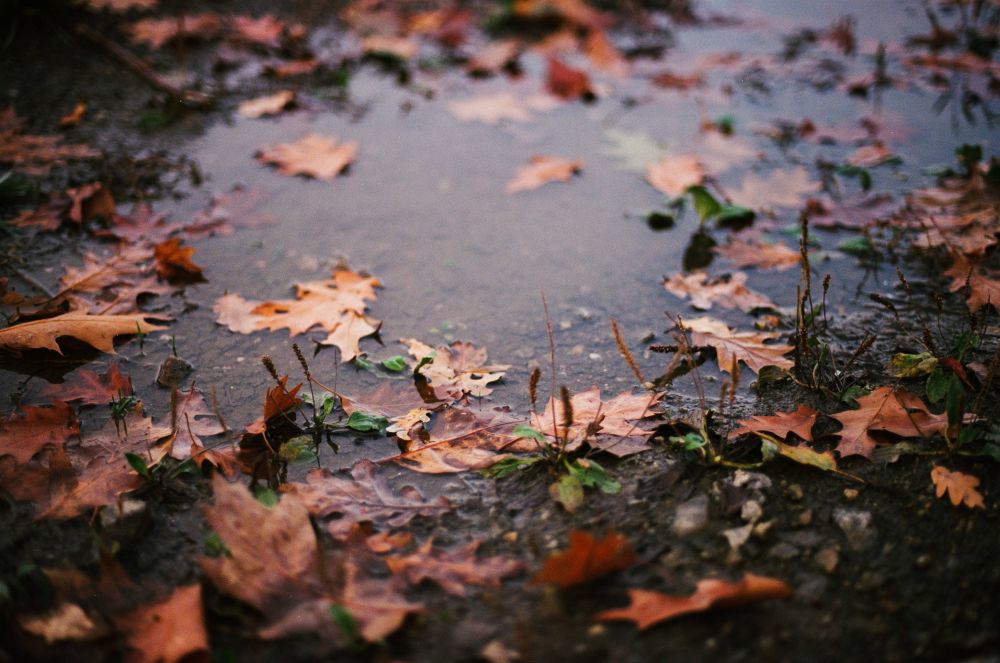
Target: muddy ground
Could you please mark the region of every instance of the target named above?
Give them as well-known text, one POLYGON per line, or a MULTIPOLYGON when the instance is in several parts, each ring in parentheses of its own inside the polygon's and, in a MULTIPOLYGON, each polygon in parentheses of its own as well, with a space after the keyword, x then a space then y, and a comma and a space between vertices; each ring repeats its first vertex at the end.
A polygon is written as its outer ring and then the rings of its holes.
MULTIPOLYGON (((495 589, 473 587, 460 599, 425 583, 406 594, 427 607, 383 642, 333 653, 321 639, 297 636, 268 643, 255 636, 261 617, 205 582, 205 607, 213 660, 480 660, 484 646, 497 640, 520 661, 603 661, 716 660, 733 661, 1000 660, 999 465, 987 457, 949 456, 947 467, 979 476, 986 509, 957 508, 935 496, 929 471, 943 456, 904 456, 895 462, 841 461, 850 479, 781 460, 750 470, 713 466, 665 441, 677 427, 666 422, 698 417, 701 407, 689 374, 668 385, 652 450, 624 459, 598 457, 623 488, 616 496, 590 490, 582 507, 570 514, 549 497, 550 474, 540 469, 497 480, 470 473, 429 477, 386 465, 393 485, 415 482, 431 495, 446 495, 457 508, 439 519, 417 518, 407 529, 444 546, 480 539, 482 555, 503 554, 525 562, 526 572, 495 589), (737 578, 746 571, 782 579, 795 590, 792 598, 684 617, 640 632, 628 622, 596 623, 594 613, 625 604, 629 586, 685 594, 703 577, 737 578), (564 547, 571 529, 619 531, 632 541, 637 561, 625 571, 561 592, 528 582, 552 550, 564 547), (735 549, 722 534, 752 519, 765 526, 735 549)), ((261 76, 232 88, 213 67, 213 49, 189 44, 183 65, 215 103, 206 109, 180 106, 71 31, 80 21, 109 36, 123 18, 53 3, 14 3, 0 10, 0 107, 14 105, 32 133, 48 134, 77 99, 87 99, 89 117, 70 136, 103 152, 98 160, 70 163, 0 201, 0 217, 6 219, 41 202, 46 194, 99 179, 122 204, 150 200, 183 216, 203 207, 211 194, 244 177, 206 156, 205 140, 215 156, 227 146, 269 142, 249 128, 229 135, 237 103, 284 86, 261 76)), ((86 518, 36 520, 30 503, 0 502, 0 579, 18 591, 0 599, 0 660, 120 660, 128 655, 118 636, 86 642, 47 643, 20 630, 14 615, 47 607, 53 599, 39 568, 74 568, 96 576, 102 550, 109 550, 136 584, 135 604, 203 578, 198 562, 210 533, 200 509, 212 498, 208 472, 141 489, 149 519, 133 532, 113 532, 86 518)), ((193 362, 198 386, 219 389, 222 410, 234 430, 256 417, 268 378, 256 357, 269 352, 284 372, 296 366, 285 334, 235 335, 213 325, 212 300, 230 286, 254 297, 276 296, 301 274, 302 247, 282 244, 279 230, 250 229, 194 243, 208 266, 209 285, 192 286, 159 307, 177 316, 172 330, 180 353, 193 362)), ((849 356, 869 332, 878 340, 851 368, 850 383, 873 386, 891 383, 884 370, 893 353, 920 351, 914 345, 940 292, 946 296, 933 324, 942 344, 968 329, 970 317, 960 294, 948 294, 941 261, 900 251, 861 261, 842 257, 814 265, 817 280, 829 270, 844 280, 831 293, 831 324, 823 334, 841 358, 849 356), (866 297, 872 291, 893 293, 896 313, 866 297), (899 265, 914 291, 902 296, 894 278, 899 265)), ((666 311, 698 315, 663 294, 658 277, 675 269, 692 225, 674 228, 669 265, 640 264, 652 280, 640 286, 611 274, 604 295, 574 285, 570 266, 548 295, 554 309, 560 380, 576 391, 595 383, 614 393, 636 385, 607 328, 607 318, 618 317, 647 377, 659 376, 668 362, 648 346, 671 341, 666 311)), ((491 358, 514 365, 491 401, 526 410, 528 370, 546 363, 548 345, 537 296, 525 305, 502 297, 504 275, 477 277, 501 284, 469 295, 411 297, 417 290, 400 267, 376 308, 396 338, 435 329, 442 339, 471 337, 489 347, 491 358), (393 300, 392 287, 414 288, 393 300), (463 300, 487 300, 466 311, 463 300)), ((73 228, 47 233, 2 226, 3 274, 21 291, 54 284, 62 268, 103 244, 73 228)), ((100 355, 80 347, 62 357, 38 352, 2 358, 3 412, 32 397, 42 380, 56 382, 100 355)), ((756 384, 748 370, 736 404, 714 423, 722 434, 744 416, 790 410, 802 402, 829 413, 845 407, 834 398, 785 382, 756 384)), ((157 367, 172 352, 167 336, 150 335, 141 347, 133 340, 118 347, 147 411, 159 417, 170 408, 170 392, 154 386, 157 367)), ((272 11, 337 34, 339 8, 315 3, 163 3, 153 15, 197 8, 248 13, 272 11)), ((340 453, 322 452, 323 465, 341 471, 360 458, 382 458, 396 448, 390 439, 340 435, 340 453)), ((343 244, 312 249, 328 265, 346 253, 379 276, 393 254, 420 238, 404 237, 381 253, 343 244)), ((293 83, 310 95, 306 112, 350 116, 351 99, 326 99, 316 91, 334 87, 334 74, 324 70, 293 83)), ((671 27, 656 36, 668 48, 692 14, 722 24, 733 6, 707 7, 668 7, 671 27)), ((400 71, 369 61, 354 72, 359 84, 392 87, 400 71)), ((339 369, 342 383, 361 391, 382 379, 346 364, 339 369)), ((428 289, 467 289, 460 280, 429 272, 408 275, 428 289)), ((966 359, 987 364, 997 347, 994 320, 985 320, 985 342, 966 359)), ((390 107, 419 102, 419 87, 403 85, 378 99, 390 107)), ((978 415, 995 422, 1000 387, 987 383, 978 415)), ((169 49, 148 53, 116 37, 165 72, 179 55, 169 49)), ((939 140, 953 147, 968 137, 995 136, 981 122, 939 140)), ((657 198, 627 199, 614 187, 602 193, 625 213, 657 198)), ((313 357, 313 373, 330 377, 337 361, 330 351, 313 357)), ((759 460, 759 447, 742 440, 731 457, 750 464, 759 460)), ((721 377, 703 364, 711 406, 721 377)), ((794 289, 794 278, 761 286, 768 295, 794 289)), ((430 126, 427 144, 451 140, 444 128, 430 126)), ((634 219, 647 243, 664 237, 634 219)), ((916 187, 915 174, 899 174, 897 187, 916 187)), ((82 414, 84 429, 101 420, 96 409, 82 414)), ((392 114, 371 132, 392 132, 392 114)), ((584 272, 587 252, 582 249, 573 264, 584 272)), ((405 200, 376 213, 404 212, 405 200)), ((595 108, 632 104, 607 98, 595 108)), ((922 381, 909 381, 906 387, 922 395, 922 381)), ((836 432, 826 419, 816 431, 836 432)), ((920 144, 925 153, 951 154, 920 144)), ((917 157, 914 170, 933 161, 917 157)), ((321 533, 326 548, 338 545, 321 533)))

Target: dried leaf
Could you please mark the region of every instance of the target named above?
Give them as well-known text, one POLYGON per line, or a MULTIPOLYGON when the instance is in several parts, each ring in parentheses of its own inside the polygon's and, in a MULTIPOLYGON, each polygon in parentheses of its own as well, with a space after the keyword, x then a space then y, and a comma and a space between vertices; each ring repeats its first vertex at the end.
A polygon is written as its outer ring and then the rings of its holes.
POLYGON ((228 28, 232 38, 237 41, 274 48, 280 46, 282 34, 286 26, 285 22, 270 14, 257 17, 239 15, 229 17, 228 28))
POLYGON ((936 490, 937 497, 942 498, 946 491, 953 506, 963 504, 970 508, 976 508, 985 509, 984 499, 981 493, 977 490, 980 480, 975 476, 956 471, 951 471, 941 466, 934 466, 931 471, 931 478, 936 490))
POLYGON ((506 184, 505 191, 509 194, 536 189, 549 182, 568 182, 574 175, 579 173, 583 167, 582 161, 542 155, 534 155, 528 165, 519 169, 515 177, 506 184))
POLYGON ((586 96, 592 96, 594 93, 589 78, 585 72, 568 66, 554 56, 549 56, 546 78, 546 88, 552 94, 564 100, 571 101, 586 96))
POLYGON ((455 341, 449 346, 441 346, 433 348, 413 338, 399 339, 407 348, 408 352, 415 360, 414 367, 419 366, 419 374, 423 376, 439 397, 457 400, 467 394, 479 398, 487 396, 493 392, 488 385, 503 378, 510 365, 489 364, 486 348, 478 348, 467 342, 455 341))
POLYGON ((781 335, 771 332, 739 332, 730 330, 725 323, 706 317, 683 321, 683 326, 692 332, 692 344, 696 347, 713 347, 716 351, 719 371, 729 372, 734 360, 741 361, 755 373, 759 373, 765 366, 774 366, 786 370, 794 367, 794 362, 784 356, 795 348, 789 345, 768 345, 764 343, 781 335))
POLYGON ((395 462, 409 469, 424 473, 440 474, 483 469, 506 457, 501 451, 512 445, 513 440, 510 434, 517 420, 501 409, 478 411, 450 408, 440 413, 429 431, 423 429, 408 446, 407 451, 383 460, 395 462))
POLYGON ((68 114, 60 118, 59 123, 59 128, 67 128, 74 127, 80 124, 86 112, 87 107, 84 102, 80 101, 75 105, 73 110, 68 114))
POLYGON ((476 121, 495 126, 504 120, 515 122, 531 122, 534 118, 533 112, 541 112, 549 110, 555 105, 551 98, 536 96, 523 99, 506 92, 474 97, 449 103, 448 109, 455 117, 464 122, 471 122, 476 121))
POLYGON ((600 621, 633 620, 639 629, 643 630, 653 625, 682 615, 719 608, 741 605, 764 600, 787 598, 793 593, 783 581, 747 573, 740 581, 730 582, 714 579, 699 580, 694 593, 688 596, 673 596, 651 591, 635 589, 628 590, 631 602, 629 607, 604 611, 595 616, 600 621))
POLYGON ((53 167, 63 166, 70 160, 90 158, 100 156, 98 152, 85 145, 62 145, 62 138, 58 136, 41 136, 22 133, 22 122, 16 115, 12 107, 0 110, 0 166, 8 166, 29 175, 47 175, 53 167))
POLYGON ((789 169, 777 169, 762 177, 754 173, 748 173, 744 178, 740 189, 732 193, 732 199, 738 204, 755 209, 784 207, 791 208, 799 208, 804 204, 809 195, 821 190, 819 182, 812 180, 805 168, 801 166, 789 169))
POLYGON ((199 14, 157 19, 143 19, 125 27, 132 41, 138 43, 145 43, 154 49, 159 49, 165 44, 176 39, 198 39, 207 40, 216 37, 222 29, 222 23, 218 15, 208 12, 199 14))
POLYGON ((30 349, 48 349, 63 354, 56 340, 61 337, 73 337, 101 351, 114 354, 113 338, 122 335, 133 335, 139 332, 144 334, 166 328, 145 321, 146 315, 141 314, 129 315, 93 315, 70 312, 56 317, 18 324, 0 330, 0 348, 15 351, 30 349))
POLYGON ((626 537, 616 532, 608 531, 601 539, 597 539, 589 533, 575 529, 570 532, 569 545, 566 550, 549 555, 542 568, 532 579, 532 584, 551 584, 563 589, 585 583, 630 566, 634 558, 631 545, 626 537))
POLYGON ((489 587, 500 587, 502 578, 519 573, 524 566, 521 562, 498 555, 477 559, 476 552, 481 542, 474 541, 454 550, 448 551, 432 548, 433 540, 429 540, 410 555, 388 556, 385 561, 393 574, 403 577, 411 584, 416 585, 426 579, 432 580, 448 593, 457 596, 466 595, 465 586, 471 584, 489 587))
POLYGON ((195 252, 195 248, 182 246, 180 238, 175 237, 160 243, 154 247, 154 256, 158 274, 164 279, 171 282, 195 282, 203 280, 202 268, 192 262, 191 258, 195 252))
MULTIPOLYGON (((186 391, 180 389, 174 393, 172 405, 171 425, 172 435, 160 445, 159 453, 182 461, 192 457, 200 467, 207 463, 222 469, 226 475, 233 476, 236 471, 236 463, 230 448, 216 449, 206 449, 201 437, 221 434, 226 431, 217 414, 210 410, 201 391, 197 390, 193 386, 186 391)), ((279 407, 284 404, 288 410, 296 405, 292 402, 277 403, 282 397, 287 398, 287 392, 282 396, 275 396, 268 400, 269 404, 273 399, 279 407)))
POLYGON ((351 163, 356 159, 358 143, 338 143, 336 139, 316 134, 310 134, 295 142, 258 150, 256 157, 261 163, 277 165, 279 173, 290 176, 299 174, 326 180, 333 180, 351 163))

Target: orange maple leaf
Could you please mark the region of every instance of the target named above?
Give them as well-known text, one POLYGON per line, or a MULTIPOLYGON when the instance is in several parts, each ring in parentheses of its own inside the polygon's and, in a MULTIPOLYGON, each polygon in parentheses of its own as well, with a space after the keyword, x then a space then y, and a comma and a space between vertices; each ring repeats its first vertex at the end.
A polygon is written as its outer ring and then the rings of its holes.
POLYGON ((766 416, 755 416, 749 419, 739 421, 741 427, 732 431, 728 437, 733 438, 743 434, 762 432, 770 433, 781 439, 786 439, 791 433, 808 442, 812 441, 812 428, 818 417, 817 411, 801 403, 794 412, 779 412, 774 415, 766 416))
POLYGON ((830 415, 844 426, 837 434, 842 439, 835 450, 842 456, 861 455, 870 459, 877 443, 871 435, 871 431, 884 431, 904 437, 916 437, 929 438, 948 429, 947 414, 932 414, 919 397, 905 390, 895 390, 890 386, 883 386, 869 394, 857 399, 858 408, 830 415))
POLYGON ((937 497, 942 498, 946 491, 951 502, 955 507, 962 504, 970 508, 976 508, 985 509, 983 495, 975 488, 980 484, 980 480, 975 476, 956 471, 951 471, 941 466, 934 466, 931 471, 931 478, 936 490, 937 497))
POLYGON ((190 261, 196 249, 192 247, 181 246, 181 239, 175 237, 160 243, 154 247, 154 256, 157 271, 161 277, 168 281, 175 282, 194 282, 203 280, 202 268, 190 261))
POLYGON ((722 308, 731 309, 735 308, 747 312, 760 308, 777 308, 776 304, 768 298, 746 287, 747 274, 743 272, 735 272, 710 278, 705 272, 695 272, 688 274, 676 273, 664 282, 664 287, 672 294, 680 298, 689 298, 692 307, 701 310, 711 309, 714 304, 719 304, 722 308))
POLYGON ((675 156, 668 156, 657 162, 647 166, 646 179, 652 186, 661 192, 673 198, 682 196, 690 186, 701 184, 704 179, 705 175, 702 165, 697 157, 690 155, 679 155, 675 156))
POLYGON ((565 100, 573 100, 586 95, 594 95, 589 78, 585 72, 568 66, 557 58, 550 56, 548 60, 548 68, 546 78, 546 87, 552 94, 565 100))
POLYGON ((764 342, 777 338, 780 334, 769 332, 743 332, 733 331, 724 323, 708 317, 703 317, 683 321, 683 326, 691 331, 692 343, 695 347, 713 347, 716 351, 719 371, 729 372, 735 360, 741 361, 757 374, 766 366, 774 366, 786 370, 794 367, 794 362, 783 356, 795 348, 790 345, 769 345, 764 342))

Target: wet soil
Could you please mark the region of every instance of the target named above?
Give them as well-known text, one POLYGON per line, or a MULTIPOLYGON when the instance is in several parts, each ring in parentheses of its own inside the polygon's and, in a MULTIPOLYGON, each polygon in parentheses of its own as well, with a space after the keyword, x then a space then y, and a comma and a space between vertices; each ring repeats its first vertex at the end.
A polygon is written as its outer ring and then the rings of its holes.
MULTIPOLYGON (((605 83, 613 90, 593 103, 564 104, 524 125, 461 123, 446 110, 451 100, 511 89, 527 95, 545 67, 538 56, 524 56, 525 78, 472 80, 447 63, 413 66, 405 83, 394 65, 358 64, 345 94, 327 69, 296 82, 298 110, 273 119, 247 120, 234 113, 238 102, 281 88, 253 64, 214 70, 213 47, 191 44, 183 54, 183 67, 217 104, 206 110, 181 108, 71 33, 79 20, 125 44, 117 17, 54 5, 5 7, 0 28, 0 108, 13 105, 33 133, 48 134, 78 99, 87 100, 89 118, 65 136, 102 150, 103 158, 56 169, 0 208, 3 219, 66 187, 103 180, 123 205, 146 200, 177 218, 191 218, 234 184, 261 187, 267 199, 258 211, 278 221, 192 242, 209 279, 156 306, 176 316, 167 333, 119 345, 119 353, 149 413, 159 421, 169 418, 170 393, 155 386, 156 369, 173 347, 197 367, 190 381, 218 396, 219 407, 234 429, 256 418, 269 378, 256 359, 269 353, 284 373, 297 367, 284 333, 233 334, 215 324, 212 303, 227 291, 258 299, 288 296, 292 283, 324 277, 341 259, 380 278, 385 286, 370 311, 383 322, 381 340, 362 344, 375 361, 403 351, 394 339, 415 336, 433 345, 461 338, 489 348, 491 360, 513 365, 491 402, 527 411, 527 375, 533 366, 547 367, 548 344, 540 293, 546 292, 556 333, 558 380, 576 391, 597 383, 607 395, 635 387, 635 380, 616 349, 608 322, 617 318, 646 376, 659 376, 667 362, 648 346, 670 342, 668 314, 700 315, 664 291, 662 277, 681 270, 698 222, 690 210, 668 230, 653 230, 641 215, 663 201, 614 146, 624 136, 647 151, 702 144, 701 120, 733 115, 738 139, 763 155, 718 176, 724 190, 736 189, 747 173, 805 164, 818 179, 818 160, 842 164, 853 144, 782 143, 752 130, 781 121, 856 127, 859 117, 875 118, 903 164, 873 168, 874 189, 896 196, 933 182, 924 169, 952 162, 956 145, 996 143, 982 104, 962 112, 960 93, 907 86, 851 96, 842 90, 846 80, 872 72, 876 43, 899 44, 930 29, 921 3, 732 2, 646 8, 654 18, 644 25, 626 21, 617 38, 637 49, 655 45, 658 58, 637 60, 639 72, 692 67, 705 55, 735 51, 785 62, 715 71, 706 90, 694 93, 657 90, 641 75, 605 83), (253 161, 254 150, 313 131, 358 140, 362 152, 348 174, 331 183, 281 176, 253 161), (502 184, 535 152, 583 158, 581 176, 520 196, 505 196, 502 184), (860 54, 844 58, 820 49, 815 35, 843 15, 855 16, 860 54)), ((508 554, 536 570, 551 551, 564 547, 570 529, 617 530, 632 540, 638 561, 625 571, 564 593, 530 585, 528 574, 459 599, 426 585, 410 592, 427 609, 378 646, 332 654, 317 638, 258 641, 259 616, 204 583, 213 660, 477 660, 485 644, 498 639, 522 661, 793 660, 999 660, 998 465, 990 459, 951 457, 947 466, 981 478, 986 510, 963 510, 935 497, 929 474, 938 457, 904 457, 889 465, 856 459, 841 465, 862 483, 778 460, 752 472, 707 466, 697 455, 666 445, 662 429, 652 450, 623 460, 600 459, 624 489, 618 496, 593 492, 573 515, 551 500, 544 470, 493 481, 475 474, 426 476, 385 464, 391 484, 416 483, 428 496, 445 495, 458 508, 439 519, 416 519, 410 527, 418 539, 449 545, 480 539, 483 554, 508 554), (703 577, 737 578, 746 571, 783 579, 795 590, 792 599, 686 617, 640 632, 625 623, 596 624, 594 613, 624 604, 630 586, 686 594, 703 577), (758 531, 735 550, 722 533, 752 521, 758 531)), ((853 383, 885 385, 888 357, 913 347, 931 311, 939 338, 954 339, 970 324, 959 295, 934 303, 948 289, 941 262, 899 251, 890 230, 876 238, 881 253, 861 259, 836 250, 849 233, 818 230, 814 279, 831 272, 829 342, 848 357, 869 332, 878 340, 852 367, 853 383), (873 292, 892 298, 896 315, 868 297, 873 292), (896 266, 906 274, 914 294, 900 294, 896 266)), ((199 510, 211 495, 208 477, 186 478, 142 491, 151 519, 139 533, 117 541, 116 558, 147 595, 202 578, 197 562, 210 532, 199 510)), ((77 568, 95 575, 110 536, 85 519, 35 521, 30 505, 0 503, 0 577, 10 584, 23 568, 77 568)), ((54 288, 62 269, 108 247, 78 232, 36 233, 3 228, 4 274, 23 292, 37 283, 54 288)), ((0 660, 117 660, 125 655, 122 641, 49 644, 20 632, 12 615, 48 600, 41 590, 1 604, 0 660)), ((78 352, 2 358, 3 412, 99 356, 78 352)), ((246 13, 273 11, 311 27, 313 51, 337 53, 344 31, 334 5, 207 2, 182 6, 246 13)), ((785 411, 805 402, 827 413, 843 408, 835 399, 785 383, 752 383, 749 374, 720 431, 749 414, 785 411)), ((391 439, 342 435, 338 454, 324 448, 320 461, 334 471, 397 451, 391 439)), ((328 349, 310 359, 316 376, 337 376, 344 393, 366 392, 387 378, 344 364, 328 349)), ((670 384, 663 408, 667 419, 695 418, 702 410, 691 375, 670 384)), ((796 274, 757 271, 749 283, 794 315, 796 274)), ((781 209, 756 221, 778 239, 797 227, 796 209, 781 209)), ((137 48, 161 73, 179 68, 180 52, 137 48)), ((711 358, 701 368, 712 402, 722 379, 711 358)), ((711 310, 711 315, 748 329, 752 319, 738 312, 711 310)), ((998 342, 991 332, 971 359, 987 362, 998 342)), ((96 428, 107 415, 95 408, 82 413, 83 426, 96 428)), ((991 389, 981 414, 995 422, 997 393, 991 389)), ((182 4, 163 2, 155 15, 179 12, 182 4)), ((289 478, 300 479, 309 467, 292 467, 289 478)), ((709 230, 721 244, 727 232, 709 230)))

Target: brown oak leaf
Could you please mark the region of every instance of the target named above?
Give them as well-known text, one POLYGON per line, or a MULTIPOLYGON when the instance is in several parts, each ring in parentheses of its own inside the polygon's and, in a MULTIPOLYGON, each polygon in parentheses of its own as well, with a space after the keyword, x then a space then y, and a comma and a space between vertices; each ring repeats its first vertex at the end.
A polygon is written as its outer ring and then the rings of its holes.
POLYGON ((486 348, 478 348, 468 342, 456 341, 449 346, 441 346, 433 348, 414 338, 399 339, 407 347, 408 353, 414 358, 414 367, 429 359, 417 370, 440 397, 456 400, 467 394, 477 397, 485 397, 493 392, 488 385, 503 378, 510 365, 489 364, 486 348))
POLYGON ((733 438, 743 434, 762 432, 770 433, 784 441, 791 433, 808 442, 813 441, 811 430, 816 421, 819 412, 801 403, 794 412, 779 412, 774 415, 760 416, 755 416, 750 419, 738 421, 742 425, 730 433, 728 437, 733 438))
POLYGON ((246 334, 259 330, 274 330, 288 328, 290 335, 302 334, 314 327, 327 331, 327 337, 319 342, 324 345, 335 345, 341 350, 341 361, 349 361, 358 355, 360 339, 376 333, 381 323, 364 315, 368 301, 376 298, 375 288, 381 285, 377 279, 344 269, 336 269, 330 280, 296 284, 296 300, 249 301, 236 294, 228 294, 216 300, 213 309, 217 316, 216 321, 235 332, 246 334))
POLYGON ((953 506, 963 504, 967 507, 985 509, 984 498, 977 488, 981 481, 975 476, 956 471, 951 471, 941 466, 934 466, 931 471, 931 478, 936 490, 937 498, 943 497, 946 492, 953 506))
POLYGON ((1000 279, 992 277, 1000 275, 987 271, 969 260, 963 254, 953 254, 953 263, 943 274, 953 279, 948 290, 955 292, 968 287, 967 305, 970 311, 975 312, 987 305, 991 305, 995 309, 1000 310, 1000 279))
POLYGON ((340 143, 335 139, 316 134, 309 134, 295 142, 262 149, 257 152, 257 159, 263 163, 277 165, 279 174, 288 175, 302 175, 327 180, 333 180, 351 163, 355 160, 357 153, 357 143, 340 143))
POLYGON ((311 513, 319 518, 326 518, 333 515, 339 516, 327 524, 328 529, 335 538, 346 539, 352 532, 356 524, 369 522, 394 527, 402 527, 418 516, 437 516, 451 510, 450 502, 442 496, 428 501, 416 487, 409 484, 394 491, 385 476, 378 475, 378 465, 368 460, 361 460, 351 468, 351 479, 337 477, 327 470, 317 469, 310 471, 305 483, 292 482, 282 487, 283 492, 295 496, 311 513))
POLYGON ((240 104, 238 108, 238 112, 241 116, 249 118, 258 118, 270 115, 275 115, 280 113, 292 104, 295 98, 295 92, 291 90, 283 90, 273 94, 248 100, 240 104))
POLYGON ((481 542, 475 540, 454 550, 433 549, 433 539, 429 539, 413 553, 386 557, 386 562, 393 574, 402 577, 415 586, 427 578, 441 586, 444 591, 455 596, 464 596, 466 592, 465 586, 470 584, 496 588, 500 586, 503 578, 520 572, 524 568, 521 562, 499 555, 477 559, 476 552, 481 542))
POLYGON ((164 44, 177 39, 183 39, 190 40, 195 39, 208 40, 218 36, 223 26, 222 22, 218 15, 208 12, 199 14, 155 19, 143 19, 126 26, 125 30, 133 42, 147 44, 154 49, 161 48, 164 44))
POLYGON ((534 118, 533 112, 543 112, 551 109, 557 104, 549 97, 536 95, 525 98, 519 97, 507 92, 478 96, 449 103, 448 109, 455 117, 464 122, 478 121, 490 125, 496 125, 505 120, 513 122, 531 122, 534 118))
POLYGON ((47 175, 53 167, 65 165, 68 160, 93 158, 99 156, 98 152, 85 145, 63 145, 61 136, 32 135, 23 133, 23 123, 16 115, 12 107, 0 110, 0 166, 8 166, 29 175, 47 175))
POLYGON ((191 457, 200 467, 207 463, 218 467, 228 476, 233 476, 237 471, 236 461, 230 447, 211 449, 206 448, 201 437, 222 434, 226 430, 216 413, 210 410, 201 391, 196 390, 193 386, 187 390, 175 390, 172 395, 171 416, 171 435, 159 447, 157 454, 183 461, 191 457))
POLYGON ((565 100, 570 101, 583 97, 594 97, 594 92, 589 77, 584 71, 570 67, 554 56, 549 56, 546 77, 546 89, 555 96, 565 100))
POLYGON ((448 408, 439 414, 429 430, 417 428, 409 430, 411 439, 407 446, 407 450, 395 456, 383 459, 382 462, 392 461, 414 471, 436 474, 483 469, 506 457, 503 451, 514 444, 516 440, 510 434, 517 420, 502 408, 475 411, 455 408, 448 408))
POLYGON ((0 421, 0 457, 11 455, 17 464, 25 464, 36 454, 47 448, 63 448, 70 437, 78 436, 80 431, 79 424, 72 409, 66 402, 57 401, 48 407, 23 406, 18 414, 14 414, 0 421))
POLYGON ((764 342, 777 338, 780 334, 771 332, 745 332, 733 331, 724 323, 708 317, 703 317, 683 321, 683 326, 691 331, 692 344, 696 347, 713 347, 716 351, 719 371, 730 372, 734 361, 741 361, 756 374, 766 366, 774 366, 786 370, 794 367, 794 362, 784 356, 795 348, 790 345, 769 345, 764 342))
POLYGON ((192 247, 182 246, 180 238, 174 237, 158 244, 154 248, 154 256, 157 272, 164 279, 170 282, 195 282, 204 280, 201 267, 193 263, 191 259, 196 249, 192 247))
POLYGON ((691 155, 678 155, 674 156, 668 156, 657 162, 647 165, 646 180, 659 191, 673 198, 684 195, 690 186, 701 184, 706 174, 698 158, 691 155))
POLYGON ((735 272, 710 278, 705 272, 693 272, 689 274, 677 273, 664 281, 664 287, 672 294, 682 299, 688 298, 693 308, 701 310, 711 309, 714 304, 719 304, 722 308, 731 309, 736 308, 745 312, 749 312, 760 308, 776 308, 776 304, 766 297, 746 287, 747 274, 743 272, 735 272))
POLYGON ((801 253, 780 242, 772 243, 757 241, 749 241, 737 238, 731 238, 726 244, 712 249, 716 254, 728 260, 738 267, 755 267, 769 270, 784 271, 798 266, 801 260, 801 253))
POLYGON ((740 189, 732 193, 732 198, 737 204, 756 209, 785 208, 798 208, 804 204, 809 195, 820 191, 820 183, 811 179, 805 168, 799 166, 789 169, 777 169, 762 177, 752 172, 744 176, 740 189))
POLYGON ((858 408, 830 415, 844 426, 837 435, 842 439, 835 450, 842 456, 861 455, 870 459, 877 443, 871 435, 871 431, 883 431, 908 438, 918 437, 927 439, 948 429, 947 414, 933 414, 918 396, 904 390, 894 390, 892 386, 882 386, 866 396, 857 398, 858 408))
POLYGON ((632 547, 628 539, 623 535, 610 530, 600 540, 584 531, 574 529, 570 532, 567 550, 550 554, 542 568, 532 579, 532 584, 551 584, 563 589, 585 583, 630 566, 634 558, 632 547))
MULTIPOLYGON (((643 393, 635 394, 624 392, 606 401, 601 400, 600 387, 594 386, 590 389, 571 395, 572 423, 568 429, 564 426, 565 414, 561 399, 552 396, 541 414, 532 415, 532 427, 551 439, 558 437, 568 439, 567 450, 577 449, 585 440, 592 447, 619 457, 631 455, 650 448, 647 439, 652 431, 641 424, 641 420, 657 416, 659 412, 653 409, 664 394, 643 393)), ((536 450, 534 441, 526 441, 511 450, 536 450)))
POLYGON ((17 351, 29 349, 48 349, 61 354, 63 353, 56 339, 63 337, 73 337, 101 351, 114 354, 113 338, 123 335, 133 335, 140 332, 144 334, 166 328, 146 322, 144 314, 124 315, 94 315, 70 312, 56 317, 22 323, 0 330, 0 349, 17 351))
POLYGON ((340 395, 342 408, 349 416, 355 412, 380 416, 390 419, 395 419, 402 416, 415 409, 437 410, 444 406, 447 402, 435 399, 428 401, 414 387, 411 381, 401 382, 381 382, 375 390, 355 396, 340 395))
POLYGON ((599 621, 628 620, 634 621, 639 629, 643 630, 655 624, 687 614, 707 611, 711 609, 742 605, 764 600, 788 598, 792 595, 791 589, 781 580, 747 573, 740 581, 732 582, 715 579, 706 579, 698 582, 694 593, 687 596, 674 596, 652 591, 637 589, 628 589, 631 602, 629 607, 602 611, 595 616, 599 621))

